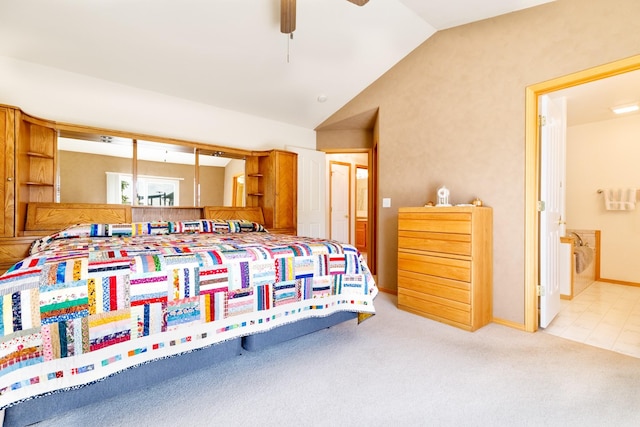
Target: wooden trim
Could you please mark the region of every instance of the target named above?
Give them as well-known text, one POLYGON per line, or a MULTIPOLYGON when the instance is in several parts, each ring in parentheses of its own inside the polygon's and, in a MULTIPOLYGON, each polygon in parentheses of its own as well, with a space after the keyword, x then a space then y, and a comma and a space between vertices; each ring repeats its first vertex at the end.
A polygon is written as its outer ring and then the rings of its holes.
POLYGON ((43 233, 59 231, 72 225, 80 223, 130 223, 132 217, 131 206, 126 205, 104 204, 60 203, 28 203, 25 230, 29 232, 37 231, 43 233))
POLYGON ((31 235, 40 235, 58 231, 79 223, 127 223, 157 220, 174 221, 201 219, 199 218, 229 220, 234 219, 245 220, 264 224, 264 216, 260 207, 220 207, 216 206, 194 207, 168 207, 136 206, 109 204, 59 203, 28 203, 27 208, 27 219, 25 233, 31 235))
MULTIPOLYGON (((381 292, 392 295, 396 295, 397 297, 397 289, 393 289, 383 288, 378 286, 378 290, 381 292)), ((377 278, 376 281, 377 283, 377 278)))
POLYGON ((228 207, 206 206, 203 209, 204 218, 209 219, 240 219, 259 223, 264 225, 265 220, 263 215, 262 208, 258 207, 228 207))
POLYGON ((595 230, 595 246, 596 250, 595 263, 595 279, 596 281, 600 280, 601 270, 601 230, 595 230))
POLYGON ((524 324, 519 323, 511 321, 505 319, 497 318, 493 317, 491 322, 505 326, 523 331, 526 331, 526 328, 524 324))
POLYGON ((570 271, 571 275, 570 282, 570 291, 568 295, 564 294, 560 294, 560 298, 567 300, 572 300, 574 295, 574 284, 575 276, 574 278, 575 270, 575 258, 573 255, 575 243, 575 238, 571 237, 560 237, 560 242, 563 244, 570 244, 571 246, 570 250, 571 256, 571 262, 570 271))
POLYGON ((640 287, 640 283, 636 282, 623 281, 614 279, 600 278, 596 281, 610 283, 614 284, 618 284, 627 286, 640 287))
POLYGON ((524 322, 526 331, 535 332, 538 328, 538 303, 537 290, 539 266, 540 261, 538 254, 539 222, 537 206, 540 178, 539 173, 540 157, 539 131, 537 126, 538 118, 538 96, 563 89, 640 69, 640 55, 634 56, 529 86, 525 90, 525 244, 524 281, 525 305, 524 322))

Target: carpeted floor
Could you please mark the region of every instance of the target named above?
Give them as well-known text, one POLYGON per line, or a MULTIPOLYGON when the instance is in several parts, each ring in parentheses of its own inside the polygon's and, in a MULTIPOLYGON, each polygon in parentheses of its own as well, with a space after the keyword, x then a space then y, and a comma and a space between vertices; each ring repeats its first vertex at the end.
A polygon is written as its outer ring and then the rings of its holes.
POLYGON ((532 334, 493 324, 471 333, 397 310, 394 296, 380 294, 376 300, 377 315, 360 325, 350 322, 254 353, 249 353, 220 363, 215 369, 203 370, 171 380, 139 393, 123 395, 39 424, 39 426, 334 426, 566 426, 640 426, 640 359, 585 345, 542 333, 532 334))

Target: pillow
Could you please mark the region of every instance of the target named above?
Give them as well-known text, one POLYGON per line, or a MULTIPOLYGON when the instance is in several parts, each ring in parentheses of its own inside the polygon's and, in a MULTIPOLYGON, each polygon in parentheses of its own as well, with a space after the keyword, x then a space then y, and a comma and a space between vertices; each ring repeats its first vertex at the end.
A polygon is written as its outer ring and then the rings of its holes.
POLYGON ((104 224, 78 224, 45 237, 34 241, 31 246, 29 253, 33 254, 45 249, 52 240, 86 237, 107 237, 149 235, 159 235, 189 233, 230 233, 253 232, 267 232, 262 224, 245 220, 232 220, 214 219, 210 220, 200 219, 201 220, 177 221, 159 221, 128 223, 104 224))

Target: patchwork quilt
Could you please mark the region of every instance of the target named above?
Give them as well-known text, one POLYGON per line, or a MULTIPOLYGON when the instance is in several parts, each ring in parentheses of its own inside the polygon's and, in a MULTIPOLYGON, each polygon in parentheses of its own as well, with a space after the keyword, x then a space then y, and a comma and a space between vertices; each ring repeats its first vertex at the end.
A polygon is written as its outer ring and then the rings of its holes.
POLYGON ((375 312, 373 304, 377 289, 366 263, 355 247, 333 241, 267 233, 260 224, 242 221, 198 220, 178 222, 154 222, 123 224, 87 224, 75 226, 34 242, 29 256, 0 277, 0 409, 32 397, 91 383, 128 368, 157 359, 176 355, 306 318, 330 315, 337 311, 351 311, 370 315, 375 312))

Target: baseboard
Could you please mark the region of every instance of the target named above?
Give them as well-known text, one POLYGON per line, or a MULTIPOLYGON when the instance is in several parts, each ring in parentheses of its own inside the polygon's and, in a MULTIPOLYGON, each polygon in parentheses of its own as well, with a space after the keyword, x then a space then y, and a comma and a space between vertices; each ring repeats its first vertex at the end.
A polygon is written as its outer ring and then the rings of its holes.
POLYGON ((397 296, 397 289, 393 290, 394 289, 390 289, 378 287, 378 290, 381 292, 388 294, 395 295, 397 296))
POLYGON ((493 323, 496 323, 505 326, 523 331, 525 331, 525 326, 526 325, 515 322, 504 319, 496 318, 494 317, 492 320, 493 323))
POLYGON ((623 281, 619 280, 602 278, 598 278, 596 281, 614 284, 617 284, 629 286, 640 287, 640 283, 635 282, 623 281))

